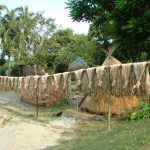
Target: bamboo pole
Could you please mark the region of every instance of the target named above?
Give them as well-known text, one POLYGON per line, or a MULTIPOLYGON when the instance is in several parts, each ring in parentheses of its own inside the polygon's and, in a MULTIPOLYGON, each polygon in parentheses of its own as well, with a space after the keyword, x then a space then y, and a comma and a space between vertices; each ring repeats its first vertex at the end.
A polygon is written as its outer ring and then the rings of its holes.
MULTIPOLYGON (((150 112, 150 92, 148 88, 148 97, 149 109, 149 114, 150 112)), ((147 62, 147 65, 149 68, 150 62, 147 62)))
POLYGON ((37 75, 37 65, 34 65, 34 74, 37 75))
POLYGON ((150 94, 148 92, 148 96, 149 108, 149 114, 150 112, 150 94))
POLYGON ((37 119, 39 115, 38 106, 38 98, 36 98, 36 115, 37 119))
POLYGON ((38 118, 39 114, 39 99, 38 95, 39 91, 39 77, 37 80, 35 90, 36 88, 36 115, 38 118))
POLYGON ((107 124, 107 128, 109 132, 111 129, 111 84, 110 71, 110 67, 107 69, 109 69, 108 80, 109 80, 108 85, 108 113, 107 124))
MULTIPOLYGON (((36 115, 38 118, 39 114, 39 104, 38 99, 39 101, 38 97, 39 89, 39 78, 37 79, 36 88, 35 86, 36 90, 36 115)), ((35 75, 36 77, 37 73, 37 65, 35 63, 34 67, 35 71, 34 69, 35 75)))
POLYGON ((79 100, 77 100, 77 111, 79 111, 79 105, 78 107, 79 100))
MULTIPOLYGON (((79 99, 77 99, 77 111, 79 111, 79 99)), ((78 91, 82 90, 81 89, 81 84, 78 88, 78 91)))

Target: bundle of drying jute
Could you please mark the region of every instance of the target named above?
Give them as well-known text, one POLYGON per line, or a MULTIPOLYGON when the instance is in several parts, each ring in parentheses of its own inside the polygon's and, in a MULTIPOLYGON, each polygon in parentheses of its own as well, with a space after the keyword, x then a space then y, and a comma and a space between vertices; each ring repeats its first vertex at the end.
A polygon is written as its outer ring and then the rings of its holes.
POLYGON ((56 85, 55 81, 54 76, 48 76, 47 81, 47 89, 46 87, 47 91, 46 91, 48 96, 49 102, 47 103, 51 103, 49 104, 56 102, 58 100, 59 101, 57 93, 59 92, 56 90, 56 88, 55 83, 56 85))
POLYGON ((3 90, 4 82, 4 76, 0 76, 0 90, 3 90))
POLYGON ((97 87, 97 82, 96 69, 95 67, 91 68, 87 68, 86 71, 88 78, 88 84, 89 92, 93 92, 91 93, 95 92, 95 90, 97 87))
POLYGON ((29 76, 27 77, 23 77, 22 83, 23 85, 21 89, 22 89, 22 92, 20 93, 21 97, 21 101, 31 104, 36 104, 37 98, 38 98, 37 95, 37 87, 39 86, 37 86, 39 78, 41 77, 37 76, 29 76))
POLYGON ((14 82, 13 81, 13 77, 9 77, 9 86, 8 84, 9 90, 13 90, 13 86, 14 82))
POLYGON ((133 63, 118 65, 112 65, 110 68, 111 83, 112 89, 112 95, 122 97, 122 96, 135 95, 139 96, 148 92, 149 82, 149 67, 146 62, 143 62, 139 63, 133 63))
POLYGON ((132 95, 138 95, 144 94, 148 92, 149 80, 149 68, 146 62, 142 62, 140 63, 135 63, 121 64, 106 66, 102 66, 94 68, 82 69, 75 71, 74 72, 77 82, 78 90, 82 92, 89 92, 88 88, 89 89, 96 91, 97 89, 101 89, 98 91, 103 91, 108 92, 109 89, 111 93, 111 94, 118 97, 132 95))
POLYGON ((7 90, 8 88, 8 77, 6 75, 4 78, 4 83, 3 90, 7 90))
MULTIPOLYGON (((30 93, 33 91, 29 90, 29 85, 31 76, 26 76, 28 77, 24 77, 23 80, 24 83, 22 84, 21 82, 22 86, 22 91, 20 92, 21 94, 20 93, 21 99, 21 101, 28 103, 33 103, 29 101, 31 100, 30 97, 30 93)), ((14 82, 14 84, 15 84, 15 83, 14 82)))
POLYGON ((86 93, 89 92, 89 82, 88 75, 86 69, 80 69, 73 72, 75 74, 75 78, 76 82, 77 90, 80 92, 86 93))
POLYGON ((31 104, 35 104, 36 102, 36 97, 37 99, 36 95, 36 91, 37 87, 36 82, 36 76, 31 76, 28 83, 29 85, 27 90, 28 92, 28 100, 31 104))
MULTIPOLYGON (((47 82, 48 80, 48 76, 47 75, 45 76, 41 76, 39 77, 39 81, 37 86, 37 90, 38 102, 40 104, 44 104, 48 103, 49 95, 48 91, 47 86, 49 83, 47 82)), ((50 88, 49 90, 51 90, 50 88)))
POLYGON ((63 90, 67 98, 68 98, 71 92, 71 73, 70 72, 66 72, 62 74, 63 82, 63 90))
POLYGON ((17 93, 18 93, 18 89, 19 85, 18 87, 19 83, 19 77, 14 77, 14 85, 13 90, 17 93))
POLYGON ((23 77, 19 77, 18 82, 18 94, 20 94, 20 96, 23 90, 23 83, 24 85, 23 81, 23 77))
POLYGON ((23 89, 21 93, 20 92, 21 97, 21 101, 31 104, 36 104, 38 100, 39 105, 40 104, 44 104, 47 103, 47 95, 46 90, 47 84, 46 80, 47 82, 47 76, 27 76, 29 77, 24 77, 24 85, 22 89, 23 89))
POLYGON ((108 109, 108 90, 110 90, 112 103, 111 104, 111 113, 120 115, 126 113, 126 110, 136 106, 138 105, 142 98, 141 97, 146 94, 150 91, 150 87, 149 68, 146 62, 142 62, 144 63, 132 63, 115 65, 98 67, 96 68, 97 78, 97 82, 98 88, 96 93, 94 93, 83 102, 81 106, 81 109, 89 112, 98 114, 107 113, 108 109))

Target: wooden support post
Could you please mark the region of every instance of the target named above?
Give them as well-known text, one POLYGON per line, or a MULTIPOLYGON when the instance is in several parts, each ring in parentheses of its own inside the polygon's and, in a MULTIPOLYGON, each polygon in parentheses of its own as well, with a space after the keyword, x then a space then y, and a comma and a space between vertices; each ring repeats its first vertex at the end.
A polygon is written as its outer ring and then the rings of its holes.
POLYGON ((35 89, 36 89, 36 115, 38 118, 39 114, 39 99, 38 95, 39 91, 39 79, 38 77, 37 81, 35 89))
MULTIPOLYGON (((79 111, 79 99, 77 99, 77 111, 79 111)), ((81 85, 79 85, 78 90, 80 93, 81 89, 81 85)))
POLYGON ((99 109, 99 116, 100 114, 100 110, 101 112, 100 107, 100 100, 98 101, 99 109))
POLYGON ((37 75, 37 65, 34 65, 34 74, 37 75))
POLYGON ((109 77, 108 82, 109 80, 108 85, 108 114, 107 127, 108 131, 112 130, 111 129, 111 85, 110 72, 110 68, 108 68, 109 70, 109 72, 108 79, 109 77))
POLYGON ((148 96, 149 108, 149 114, 150 112, 150 94, 148 92, 148 96))
POLYGON ((36 114, 37 118, 39 113, 38 112, 39 103, 38 105, 38 95, 36 93, 36 114))
POLYGON ((79 111, 79 105, 78 107, 79 100, 77 100, 77 111, 79 111))
MULTIPOLYGON (((150 112, 150 92, 148 88, 148 97, 149 109, 149 114, 150 112)), ((148 60, 147 64, 149 70, 149 68, 150 62, 148 60)), ((148 82, 149 82, 149 81, 148 80, 148 82)))

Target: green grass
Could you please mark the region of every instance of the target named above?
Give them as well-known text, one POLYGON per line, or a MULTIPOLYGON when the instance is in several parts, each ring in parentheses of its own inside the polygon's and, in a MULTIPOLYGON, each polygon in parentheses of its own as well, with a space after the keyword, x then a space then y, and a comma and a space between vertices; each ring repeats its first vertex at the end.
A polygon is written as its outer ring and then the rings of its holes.
MULTIPOLYGON (((68 100, 63 100, 65 101, 61 101, 51 105, 45 107, 45 109, 49 109, 51 112, 60 111, 70 108, 74 108, 75 106, 76 105, 72 103, 67 101, 68 100)), ((39 107, 42 108, 44 107, 39 107)))
POLYGON ((36 114, 36 106, 32 105, 30 105, 22 103, 11 103, 11 102, 4 104, 0 104, 1 109, 5 110, 5 113, 9 114, 10 116, 14 116, 19 118, 22 119, 27 120, 31 120, 44 123, 49 123, 49 121, 53 119, 50 114, 53 112, 61 111, 68 108, 73 108, 74 106, 74 104, 70 103, 67 101, 62 101, 57 103, 56 103, 52 105, 46 106, 39 106, 39 115, 37 119, 36 114))
POLYGON ((101 122, 86 123, 82 123, 76 128, 74 132, 75 136, 71 141, 60 141, 60 145, 49 149, 52 150, 63 150, 61 149, 68 150, 134 150, 132 149, 139 150, 145 150, 146 146, 145 146, 150 140, 150 118, 148 119, 144 119, 140 121, 133 121, 131 122, 126 120, 122 120, 118 118, 113 118, 112 121, 112 127, 110 132, 107 132, 107 123, 101 122))

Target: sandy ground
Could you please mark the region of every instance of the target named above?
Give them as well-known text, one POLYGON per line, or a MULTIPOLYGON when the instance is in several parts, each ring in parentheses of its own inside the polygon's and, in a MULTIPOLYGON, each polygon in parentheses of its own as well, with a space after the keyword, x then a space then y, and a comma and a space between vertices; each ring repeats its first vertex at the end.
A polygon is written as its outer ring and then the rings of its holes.
MULTIPOLYGON (((60 143, 58 142, 61 138, 65 138, 62 134, 65 131, 67 131, 74 128, 75 126, 75 119, 66 117, 55 118, 54 120, 49 122, 49 124, 40 123, 35 121, 28 121, 22 120, 19 118, 14 117, 10 119, 9 118, 1 109, 0 112, 0 119, 2 123, 2 120, 8 122, 4 125, 0 127, 0 150, 42 150, 47 148, 48 147, 56 145, 60 143)), ((10 92, 4 92, 0 91, 0 107, 10 102, 17 102, 19 98, 18 97, 17 99, 15 94, 10 92)), ((66 137, 66 140, 67 139, 72 137, 66 137)), ((21 103, 19 106, 21 107, 21 103)))
POLYGON ((63 119, 59 120, 56 120, 51 123, 52 124, 46 125, 28 122, 21 122, 18 124, 8 125, 0 128, 0 150, 41 150, 51 146, 54 146, 58 144, 58 141, 61 137, 62 132, 73 127, 73 119, 72 121, 68 121, 64 123, 64 120, 63 119))

